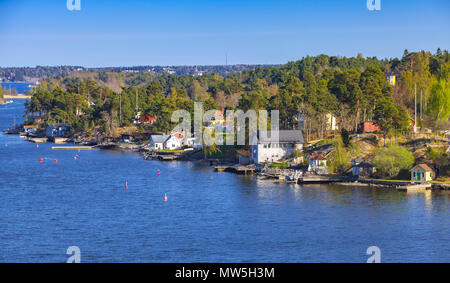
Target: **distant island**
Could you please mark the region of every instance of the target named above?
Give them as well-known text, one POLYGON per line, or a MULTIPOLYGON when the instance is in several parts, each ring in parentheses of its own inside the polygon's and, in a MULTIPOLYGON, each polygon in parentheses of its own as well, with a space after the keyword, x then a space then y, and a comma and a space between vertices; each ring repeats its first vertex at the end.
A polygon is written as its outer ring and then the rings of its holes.
POLYGON ((275 66, 273 65, 256 65, 237 64, 233 65, 179 66, 142 66, 120 67, 87 68, 80 66, 47 66, 25 67, 10 67, 0 68, 0 81, 5 82, 34 82, 54 76, 65 76, 71 73, 97 72, 102 74, 112 72, 117 73, 121 72, 132 73, 136 72, 161 74, 165 73, 168 74, 185 75, 200 76, 204 74, 209 74, 216 73, 222 76, 226 76, 227 74, 240 72, 258 67, 262 67, 275 66))

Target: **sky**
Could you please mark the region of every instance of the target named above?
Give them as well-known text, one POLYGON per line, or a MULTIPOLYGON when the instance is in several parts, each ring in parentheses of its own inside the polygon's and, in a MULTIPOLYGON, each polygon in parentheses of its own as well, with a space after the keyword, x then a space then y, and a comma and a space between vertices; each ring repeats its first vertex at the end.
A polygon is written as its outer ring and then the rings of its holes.
POLYGON ((324 54, 351 57, 360 53, 368 57, 388 58, 401 57, 405 49, 412 51, 425 50, 435 52, 437 48, 450 49, 450 0, 381 0, 381 11, 370 11, 365 0, 215 0, 81 0, 81 11, 68 11, 66 0, 0 0, 0 67, 73 65, 91 67, 153 65, 223 65, 228 57, 228 64, 282 64, 310 55, 324 54))

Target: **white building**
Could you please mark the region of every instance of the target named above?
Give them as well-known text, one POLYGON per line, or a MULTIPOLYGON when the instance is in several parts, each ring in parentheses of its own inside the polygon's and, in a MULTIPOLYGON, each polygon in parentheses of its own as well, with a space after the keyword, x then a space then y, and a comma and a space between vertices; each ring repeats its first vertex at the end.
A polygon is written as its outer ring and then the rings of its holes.
POLYGON ((302 131, 298 130, 282 130, 277 132, 279 133, 278 139, 275 137, 267 137, 272 131, 259 131, 254 137, 252 144, 252 161, 255 163, 274 162, 279 161, 292 155, 295 150, 302 151, 304 142, 302 131))
POLYGON ((308 171, 310 172, 314 172, 317 174, 328 174, 327 160, 325 156, 321 155, 312 155, 307 158, 309 161, 308 171))
POLYGON ((335 131, 339 130, 339 128, 337 124, 337 118, 333 115, 330 113, 329 112, 326 116, 327 130, 331 131, 335 131))
POLYGON ((182 138, 179 138, 174 135, 170 135, 166 140, 164 143, 164 149, 167 150, 177 150, 182 148, 182 138))
POLYGON ((184 147, 184 146, 188 147, 192 147, 194 143, 194 140, 192 139, 183 138, 176 135, 152 135, 150 138, 150 148, 153 150, 178 150, 184 147))
POLYGON ((165 141, 167 140, 169 136, 167 135, 152 135, 150 138, 150 146, 152 150, 163 150, 165 141))

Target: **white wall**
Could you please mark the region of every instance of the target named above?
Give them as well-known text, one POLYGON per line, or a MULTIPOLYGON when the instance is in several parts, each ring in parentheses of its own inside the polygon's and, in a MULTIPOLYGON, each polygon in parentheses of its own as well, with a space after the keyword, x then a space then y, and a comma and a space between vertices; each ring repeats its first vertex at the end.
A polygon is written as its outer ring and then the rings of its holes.
MULTIPOLYGON (((252 158, 254 163, 275 162, 287 157, 294 153, 294 146, 291 144, 259 144, 252 147, 252 158), (286 147, 282 146, 286 145, 286 147)), ((300 144, 295 146, 296 149, 301 150, 303 149, 303 146, 300 144)))

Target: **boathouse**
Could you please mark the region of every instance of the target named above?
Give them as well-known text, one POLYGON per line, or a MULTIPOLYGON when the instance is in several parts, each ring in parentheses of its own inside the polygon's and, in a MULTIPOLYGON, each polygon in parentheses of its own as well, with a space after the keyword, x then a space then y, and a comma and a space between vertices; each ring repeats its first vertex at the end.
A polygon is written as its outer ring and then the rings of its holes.
POLYGON ((411 174, 411 180, 414 181, 432 181, 434 177, 434 171, 426 164, 418 164, 410 170, 411 174))
POLYGON ((298 130, 280 130, 276 136, 275 131, 259 131, 253 136, 252 147, 252 161, 257 164, 262 163, 279 161, 293 155, 295 151, 302 151, 304 142, 302 131, 298 130))
POLYGON ((371 163, 367 162, 362 159, 358 157, 358 158, 352 160, 352 175, 356 177, 365 178, 371 177, 375 172, 376 174, 376 169, 374 165, 371 163))

